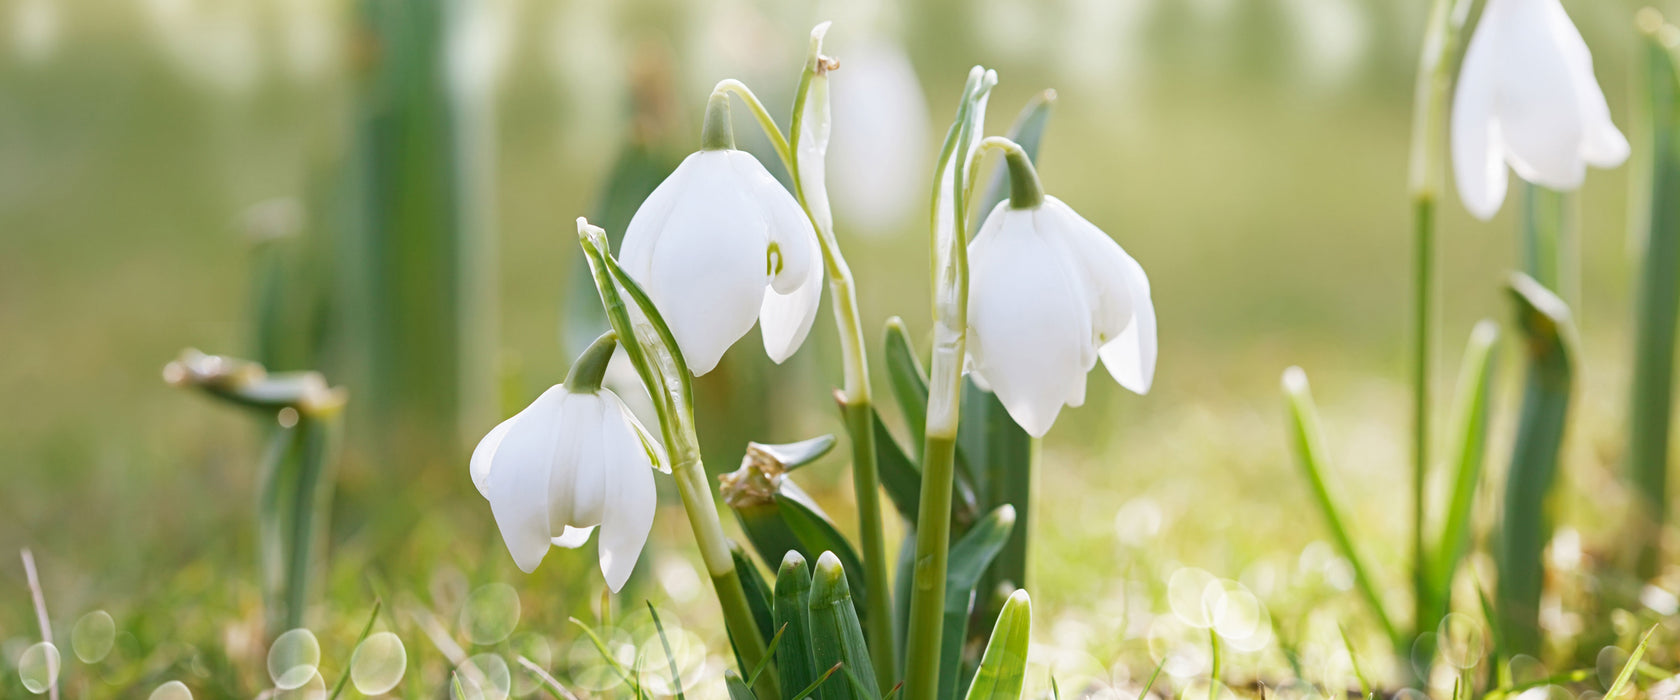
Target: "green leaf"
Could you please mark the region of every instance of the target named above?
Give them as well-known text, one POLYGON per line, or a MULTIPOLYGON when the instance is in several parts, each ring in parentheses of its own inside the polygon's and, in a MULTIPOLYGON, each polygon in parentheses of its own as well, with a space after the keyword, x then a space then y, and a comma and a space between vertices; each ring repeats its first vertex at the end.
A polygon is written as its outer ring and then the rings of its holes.
POLYGON ((975 605, 977 587, 990 564, 1007 543, 1017 523, 1016 510, 1007 504, 994 509, 980 520, 950 548, 945 593, 939 688, 956 688, 961 665, 970 615, 975 605))
POLYGON ((1555 482, 1559 456, 1566 425, 1573 381, 1570 341, 1573 332, 1568 307, 1558 297, 1529 276, 1514 273, 1509 286, 1527 357, 1523 398, 1505 486, 1502 523, 1496 555, 1499 574, 1495 600, 1508 653, 1536 655, 1540 650, 1539 606, 1544 569, 1542 554, 1551 534, 1551 526, 1545 504, 1555 482))
POLYGON ((878 697, 876 677, 857 614, 859 607, 855 605, 847 581, 847 576, 839 558, 832 552, 824 552, 817 562, 809 597, 812 658, 818 667, 841 664, 844 671, 855 676, 856 682, 824 684, 818 695, 825 700, 874 700, 878 697))
POLYGON ((1604 696, 1604 700, 1617 700, 1618 695, 1630 684, 1635 671, 1638 667, 1649 642, 1657 627, 1655 625, 1647 631, 1629 657, 1628 661, 1604 696))
POLYGON ((1442 532, 1434 554, 1435 561, 1428 569, 1431 575, 1432 615, 1418 629, 1433 630, 1447 611, 1451 596, 1451 586, 1458 564, 1469 548, 1472 533, 1470 521, 1483 469, 1486 439, 1488 430, 1494 360, 1499 331, 1497 324, 1484 320, 1473 329, 1461 368, 1455 398, 1454 426, 1455 446, 1452 453, 1457 459, 1454 483, 1442 532))
MULTIPOLYGON (((1056 91, 1047 89, 1034 96, 1022 109, 1008 132, 1008 138, 1018 144, 1030 159, 1036 163, 1039 150, 1056 98, 1056 91)), ((1007 167, 1000 161, 994 168, 989 187, 977 211, 979 217, 986 217, 1009 193, 1009 179, 1007 167)))
POLYGON ((928 400, 928 382, 926 373, 916 355, 906 327, 902 319, 895 316, 887 319, 883 343, 885 360, 891 387, 910 432, 912 444, 920 446, 925 441, 926 408, 928 400))
POLYGON ((1370 575, 1329 490, 1326 477, 1328 459, 1322 427, 1305 372, 1298 367, 1291 367, 1284 372, 1282 382, 1289 412, 1291 441, 1298 461, 1311 489, 1314 500, 1329 526, 1336 545, 1353 570, 1355 580, 1369 607, 1387 636, 1398 649, 1407 648, 1384 607, 1377 584, 1370 575))
POLYGON ((1680 257, 1680 136, 1680 81, 1669 46, 1658 34, 1673 27, 1660 22, 1642 27, 1641 60, 1634 62, 1640 75, 1635 92, 1632 175, 1629 190, 1632 195, 1631 236, 1641 267, 1636 295, 1632 380, 1630 384, 1627 447, 1624 462, 1625 478, 1639 498, 1631 544, 1636 553, 1638 578, 1649 579, 1659 572, 1661 534, 1667 519, 1676 326, 1680 313, 1680 272, 1675 263, 1680 257))
POLYGON ((1028 650, 1031 614, 1029 597, 1023 589, 1011 595, 1001 612, 988 642, 977 673, 965 696, 969 700, 1019 700, 1023 690, 1028 650))
MULTIPOLYGON (((368 638, 382 608, 382 599, 376 599, 370 613, 369 617, 357 639, 350 649, 355 650, 368 638)), ((332 692, 326 700, 337 700, 350 678, 350 663, 347 662, 344 670, 335 684, 332 692)))
POLYGON ((790 551, 785 555, 777 575, 774 592, 774 625, 783 631, 783 640, 776 653, 776 658, 780 681, 784 689, 806 688, 817 680, 817 665, 811 654, 809 598, 812 580, 805 558, 796 551, 790 551))
MULTIPOLYGON (((1028 529, 1037 441, 1016 423, 996 396, 965 379, 962 413, 958 436, 959 450, 970 466, 976 468, 982 494, 981 511, 986 512, 1007 504, 1014 506, 1017 524, 978 586, 982 592, 997 590, 1009 591, 1028 587, 1027 572, 1028 529)), ((976 606, 973 629, 978 636, 993 625, 1000 601, 988 601, 976 606)), ((977 648, 981 639, 969 640, 977 648)))
POLYGON ((877 411, 873 417, 875 443, 877 458, 878 472, 882 486, 904 520, 914 523, 919 506, 921 477, 919 468, 910 460, 885 425, 877 411))
MULTIPOLYGON (((833 553, 842 564, 850 577, 862 581, 864 574, 862 560, 842 533, 812 499, 788 479, 783 479, 775 498, 781 517, 800 542, 802 555, 808 556, 812 553, 833 553)), ((851 596, 859 601, 859 611, 867 610, 864 604, 864 591, 860 588, 857 595, 851 596)))
POLYGON ((779 626, 773 623, 772 602, 772 594, 759 569, 746 553, 739 543, 731 539, 728 542, 735 568, 740 578, 747 597, 749 607, 763 639, 769 640, 779 626))
POLYGON ((780 444, 766 444, 751 442, 748 446, 748 454, 757 453, 775 460, 783 471, 789 472, 813 462, 830 452, 836 442, 835 435, 829 434, 794 443, 780 444))
POLYGON ((756 696, 742 678, 732 668, 725 672, 726 686, 731 700, 757 700, 756 696))

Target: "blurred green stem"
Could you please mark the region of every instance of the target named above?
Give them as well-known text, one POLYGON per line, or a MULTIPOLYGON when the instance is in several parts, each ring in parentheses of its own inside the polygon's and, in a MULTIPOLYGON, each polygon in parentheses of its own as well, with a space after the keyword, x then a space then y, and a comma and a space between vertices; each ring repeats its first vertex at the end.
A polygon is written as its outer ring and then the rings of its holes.
MULTIPOLYGON (((1453 59, 1472 0, 1434 0, 1431 5, 1415 86, 1409 176, 1414 222, 1414 272, 1412 373, 1412 493, 1414 626, 1419 624, 1432 604, 1424 539, 1425 517, 1425 490, 1430 457, 1431 383, 1432 379, 1435 290, 1435 204, 1445 178, 1443 155, 1448 105, 1453 77, 1453 59)), ((1409 644, 1396 649, 1402 660, 1401 668, 1411 670, 1409 644)))
POLYGON ((1664 26, 1660 15, 1648 8, 1651 15, 1641 15, 1641 89, 1636 91, 1639 121, 1633 143, 1650 144, 1630 187, 1642 207, 1635 212, 1636 228, 1633 238, 1640 257, 1641 271, 1637 291, 1633 368, 1630 391, 1629 430, 1625 468, 1627 480, 1636 493, 1640 509, 1633 517, 1637 573, 1647 579, 1658 573, 1661 557, 1660 539, 1667 514, 1667 484, 1673 392, 1673 370, 1677 315, 1680 311, 1680 187, 1680 155, 1676 154, 1675 126, 1680 113, 1676 92, 1680 87, 1670 49, 1657 36, 1664 26))
POLYGON ((1519 239, 1523 269, 1534 279, 1570 302, 1568 277, 1575 257, 1572 252, 1573 227, 1568 194, 1519 180, 1521 235, 1519 239))

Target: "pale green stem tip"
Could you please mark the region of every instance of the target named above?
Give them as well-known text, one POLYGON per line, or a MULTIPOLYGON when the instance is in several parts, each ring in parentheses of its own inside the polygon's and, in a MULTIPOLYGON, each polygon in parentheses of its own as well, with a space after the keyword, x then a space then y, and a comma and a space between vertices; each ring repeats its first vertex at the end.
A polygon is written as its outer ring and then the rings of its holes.
POLYGON ((731 123, 731 110, 727 92, 720 89, 713 92, 708 101, 703 124, 701 143, 702 150, 728 150, 736 148, 731 123))
POLYGON ((616 332, 609 331, 597 339, 581 353, 568 372, 565 382, 568 391, 575 393, 594 393, 599 391, 617 344, 616 332))

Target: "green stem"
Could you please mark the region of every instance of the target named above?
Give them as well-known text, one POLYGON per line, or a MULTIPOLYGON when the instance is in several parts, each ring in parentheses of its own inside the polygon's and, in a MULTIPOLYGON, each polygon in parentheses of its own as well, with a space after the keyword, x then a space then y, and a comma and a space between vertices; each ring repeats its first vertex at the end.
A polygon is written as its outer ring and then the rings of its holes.
POLYGON ((893 637, 891 587, 882 521, 875 447, 872 405, 866 402, 846 404, 846 420, 853 453, 853 479, 855 485, 867 589, 869 646, 878 681, 884 693, 893 682, 896 656, 895 641, 893 637))
POLYGON ((917 518, 916 553, 906 648, 907 652, 904 698, 911 700, 923 700, 939 697, 940 655, 950 531, 950 515, 954 477, 955 435, 929 434, 925 444, 922 487, 917 518))
MULTIPOLYGON (((1425 503, 1430 441, 1431 384, 1433 363, 1434 303, 1435 297, 1434 196, 1420 196, 1415 199, 1415 266, 1413 339, 1412 472, 1412 575, 1414 611, 1414 625, 1421 624, 1434 604, 1427 563, 1429 555, 1424 545, 1426 521, 1425 503)), ((1395 649, 1402 659, 1410 658, 1410 649, 1395 649)))
POLYGON ((731 112, 727 94, 723 92, 714 92, 709 98, 703 122, 701 145, 702 150, 730 150, 735 148, 735 144, 731 121, 731 112))
POLYGON ((604 377, 617 346, 617 337, 615 332, 609 331, 597 339, 581 353, 569 371, 564 384, 571 393, 594 393, 600 390, 604 377))

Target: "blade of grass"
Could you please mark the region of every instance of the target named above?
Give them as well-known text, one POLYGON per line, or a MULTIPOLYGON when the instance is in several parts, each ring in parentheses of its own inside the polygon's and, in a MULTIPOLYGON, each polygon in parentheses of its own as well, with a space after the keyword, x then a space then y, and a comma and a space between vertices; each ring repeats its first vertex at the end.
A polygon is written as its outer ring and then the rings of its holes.
POLYGON ((1377 588, 1346 526, 1327 484, 1326 474, 1329 463, 1321 421, 1310 391, 1306 374, 1300 367, 1291 367, 1284 372, 1282 382, 1289 410, 1292 443, 1299 463, 1307 478, 1315 502, 1328 525, 1336 545, 1353 570, 1357 586, 1382 629, 1397 649, 1409 649, 1389 617, 1377 588))
MULTIPOLYGON (((52 630, 34 558, 31 550, 25 546, 20 552, 27 584, 43 643, 53 645, 52 630)), ((49 699, 57 700, 59 696, 56 671, 48 682, 49 699)))
POLYGON ((1638 666, 1657 627, 1655 625, 1649 629, 1631 654, 1628 661, 1604 696, 1604 700, 1615 700, 1625 687, 1631 684, 1634 671, 1638 666))
POLYGON ((571 692, 549 673, 530 659, 520 654, 516 659, 517 663, 527 671, 537 678, 550 693, 554 697, 558 700, 579 700, 577 696, 571 692))
MULTIPOLYGON (((651 601, 644 601, 648 609, 663 649, 666 655, 675 697, 679 700, 685 700, 684 688, 675 657, 667 637, 661 620, 651 601)), ((765 662, 769 660, 767 655, 765 662)))
MULTIPOLYGON (((376 599, 367 621, 352 647, 352 660, 354 656, 354 650, 360 646, 367 638, 371 632, 382 608, 382 599, 376 599)), ((337 700, 350 678, 351 663, 347 661, 346 666, 334 686, 332 693, 328 696, 328 700, 337 700)))

